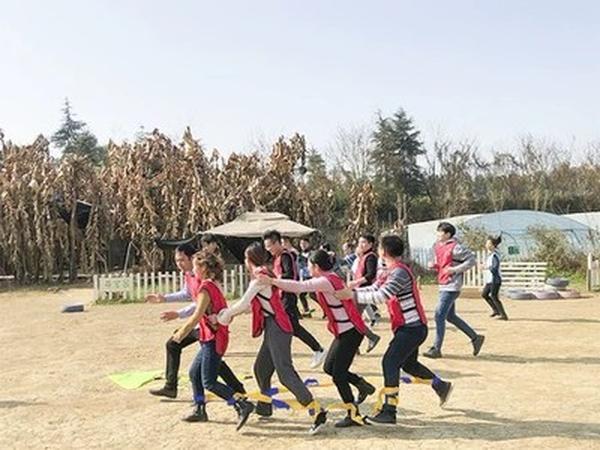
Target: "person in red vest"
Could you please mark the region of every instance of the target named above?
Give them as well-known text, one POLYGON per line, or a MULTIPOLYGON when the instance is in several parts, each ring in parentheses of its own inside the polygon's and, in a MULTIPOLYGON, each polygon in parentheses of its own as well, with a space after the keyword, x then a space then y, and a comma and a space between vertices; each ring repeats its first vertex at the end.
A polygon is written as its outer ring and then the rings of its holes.
POLYGON ((441 222, 437 228, 437 241, 434 247, 434 253, 435 261, 428 266, 437 272, 437 278, 439 286, 439 300, 435 311, 436 335, 433 346, 423 354, 430 358, 442 358, 441 351, 445 334, 446 321, 454 325, 470 338, 474 356, 478 355, 484 342, 485 337, 476 333, 471 326, 456 314, 455 303, 459 297, 463 284, 464 273, 476 265, 476 258, 472 251, 455 239, 456 228, 448 222, 441 222))
MULTIPOLYGON (((162 311, 159 318, 165 322, 177 319, 184 319, 192 315, 196 308, 195 302, 190 293, 200 281, 194 276, 192 258, 196 251, 195 247, 190 244, 182 244, 177 247, 174 254, 175 262, 178 268, 184 275, 184 285, 180 291, 164 295, 152 293, 147 295, 145 300, 150 303, 176 302, 191 301, 188 305, 178 310, 162 311)), ((198 342, 198 328, 196 327, 179 343, 170 338, 166 343, 166 352, 165 385, 160 388, 149 390, 152 395, 176 399, 178 391, 178 375, 182 350, 187 347, 198 342)), ((246 392, 243 385, 223 360, 219 369, 219 375, 223 381, 237 392, 242 393, 246 392)), ((203 249, 219 254, 218 244, 212 238, 205 235, 201 241, 203 249)))
POLYGON ((268 266, 269 254, 260 243, 253 243, 245 251, 245 263, 252 279, 242 298, 230 307, 219 312, 217 319, 220 324, 229 325, 235 316, 248 312, 252 312, 252 337, 263 335, 263 340, 255 361, 253 369, 262 397, 256 406, 256 413, 262 417, 270 417, 272 413, 271 384, 272 377, 275 371, 279 380, 311 414, 315 416, 315 420, 309 431, 310 435, 317 433, 326 422, 326 412, 321 408, 301 379, 293 365, 291 347, 293 332, 292 322, 284 307, 280 290, 267 285, 260 285, 255 278, 260 275, 271 277, 276 276, 268 266))
POLYGON ((396 417, 401 369, 405 372, 421 380, 431 380, 431 386, 439 398, 442 406, 448 401, 452 388, 452 384, 443 380, 418 361, 419 347, 426 339, 428 332, 426 316, 415 278, 411 270, 402 260, 405 245, 398 235, 387 235, 380 238, 379 254, 386 264, 386 273, 375 284, 353 290, 349 288, 337 291, 335 295, 339 300, 351 297, 360 304, 387 304, 393 336, 383 357, 382 363, 384 379, 384 384, 377 407, 379 411, 375 416, 365 418, 366 422, 376 425, 390 425, 396 423, 396 417))
MULTIPOLYGON (((376 281, 378 266, 378 258, 374 251, 374 247, 376 242, 375 236, 368 233, 362 233, 359 238, 356 250, 358 256, 354 266, 353 274, 353 279, 349 284, 350 287, 363 287, 372 285, 376 281)), ((370 326, 373 328, 381 317, 375 305, 359 305, 360 313, 365 313, 371 321, 370 326)), ((376 334, 369 328, 366 335, 369 342, 366 352, 370 353, 380 341, 380 336, 376 334)))
POLYGON ((236 394, 232 388, 217 381, 218 371, 228 346, 229 338, 229 332, 228 327, 214 322, 209 316, 217 314, 227 306, 225 298, 218 284, 222 279, 224 264, 219 256, 205 251, 197 253, 194 257, 194 272, 202 281, 192 290, 192 296, 196 301, 197 305, 194 312, 180 329, 175 332, 172 339, 176 342, 182 342, 198 323, 199 327, 199 339, 201 346, 189 370, 189 376, 192 384, 195 407, 194 412, 182 420, 189 422, 207 422, 208 418, 205 407, 205 390, 210 391, 234 407, 238 415, 237 430, 241 429, 254 409, 254 405, 246 399, 244 395, 236 394))
MULTIPOLYGON (((264 248, 273 256, 273 271, 278 278, 285 279, 298 280, 298 271, 292 255, 283 248, 281 234, 275 230, 268 230, 263 235, 264 248)), ((290 318, 295 336, 308 346, 313 352, 310 368, 315 368, 321 365, 326 355, 325 350, 312 334, 301 325, 299 321, 300 314, 297 303, 298 299, 296 294, 288 293, 283 293, 282 297, 285 309, 290 318)))
POLYGON ((325 372, 331 376, 347 411, 347 416, 342 420, 337 422, 335 426, 340 428, 363 425, 363 420, 359 413, 357 405, 363 402, 367 397, 375 392, 375 387, 360 376, 350 371, 351 366, 358 349, 367 331, 367 327, 364 322, 358 309, 350 297, 339 300, 334 295, 335 291, 346 288, 344 282, 333 270, 334 263, 330 255, 325 250, 318 250, 309 256, 309 269, 312 276, 311 280, 299 281, 276 279, 264 275, 259 277, 260 281, 270 284, 287 292, 299 293, 304 292, 315 292, 319 303, 325 313, 328 323, 328 329, 335 337, 330 347, 324 366, 325 372), (353 384, 358 390, 358 395, 356 401, 351 388, 353 384))

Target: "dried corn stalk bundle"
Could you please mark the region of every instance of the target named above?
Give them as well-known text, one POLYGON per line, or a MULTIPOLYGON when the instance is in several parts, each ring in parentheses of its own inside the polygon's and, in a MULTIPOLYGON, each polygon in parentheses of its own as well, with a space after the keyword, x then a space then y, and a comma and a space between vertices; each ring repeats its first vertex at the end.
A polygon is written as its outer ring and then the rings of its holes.
POLYGON ((6 273, 14 274, 17 280, 26 282, 41 279, 49 281, 52 275, 61 269, 60 263, 64 256, 62 242, 65 235, 65 225, 57 215, 54 205, 56 170, 49 155, 48 141, 41 136, 31 146, 16 146, 9 142, 2 147, 2 165, 0 173, 0 263, 6 273))
POLYGON ((370 232, 374 233, 377 232, 375 203, 376 201, 376 194, 373 185, 369 182, 353 184, 351 188, 351 202, 348 211, 348 225, 344 234, 344 239, 348 241, 355 241, 361 232, 370 232))
POLYGON ((62 244, 66 244, 63 248, 68 251, 69 271, 70 278, 74 279, 77 269, 85 273, 94 271, 106 249, 106 235, 103 234, 107 220, 103 220, 102 210, 98 211, 98 206, 102 204, 102 187, 97 170, 86 157, 70 154, 62 159, 58 168, 54 189, 56 197, 59 198, 64 207, 70 214, 66 234, 67 240, 63 239, 62 244), (78 200, 84 200, 94 206, 86 226, 82 231, 78 226, 76 213, 78 200))

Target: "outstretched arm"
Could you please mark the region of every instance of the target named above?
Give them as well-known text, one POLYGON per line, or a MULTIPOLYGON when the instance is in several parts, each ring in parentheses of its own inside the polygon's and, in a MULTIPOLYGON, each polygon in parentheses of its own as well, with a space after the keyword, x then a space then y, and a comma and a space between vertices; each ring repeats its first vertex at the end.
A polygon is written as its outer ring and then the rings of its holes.
POLYGON ((210 303, 210 298, 206 290, 202 289, 198 295, 196 306, 194 313, 189 317, 185 323, 173 336, 173 340, 178 343, 182 341, 193 329, 200 319, 204 314, 210 303))

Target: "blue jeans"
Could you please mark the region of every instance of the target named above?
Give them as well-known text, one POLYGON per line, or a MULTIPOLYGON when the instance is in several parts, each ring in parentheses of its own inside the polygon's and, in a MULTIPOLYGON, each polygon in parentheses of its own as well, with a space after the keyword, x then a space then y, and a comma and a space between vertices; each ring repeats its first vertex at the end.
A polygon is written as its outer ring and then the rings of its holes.
POLYGON ((195 404, 204 404, 205 400, 204 391, 205 389, 215 394, 229 403, 227 404, 232 404, 234 391, 228 386, 217 381, 217 378, 221 361, 221 356, 217 354, 215 341, 203 343, 193 362, 189 370, 189 375, 192 385, 195 404))
POLYGON ((438 304, 435 312, 436 332, 436 336, 434 346, 437 350, 441 350, 445 334, 445 324, 446 320, 455 326, 464 333, 472 340, 477 336, 477 333, 463 320, 455 313, 455 303, 461 293, 458 291, 440 291, 438 304))

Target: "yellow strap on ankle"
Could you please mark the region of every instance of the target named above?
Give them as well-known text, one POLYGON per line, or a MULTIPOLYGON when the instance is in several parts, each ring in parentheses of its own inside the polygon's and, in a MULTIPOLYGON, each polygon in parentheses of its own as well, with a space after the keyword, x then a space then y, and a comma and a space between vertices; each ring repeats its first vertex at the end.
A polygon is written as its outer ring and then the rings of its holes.
POLYGON ((255 401, 271 404, 272 402, 272 398, 266 395, 259 392, 251 392, 253 393, 249 393, 248 398, 255 401))
POLYGON ((233 397, 236 400, 245 400, 249 397, 248 396, 247 394, 243 394, 238 392, 234 392, 233 397))
POLYGON ((313 401, 304 407, 304 408, 308 410, 310 416, 311 415, 312 416, 317 414, 321 410, 321 406, 319 402, 315 399, 313 401))
POLYGON ((375 412, 381 411, 384 403, 392 405, 397 407, 398 401, 397 396, 399 392, 399 388, 395 387, 385 387, 379 390, 377 402, 374 407, 375 412), (391 397, 387 399, 385 397, 387 396, 394 396, 396 397, 391 397))
POLYGON ((353 421, 359 424, 364 425, 364 421, 362 417, 358 413, 358 409, 354 403, 333 403, 335 404, 328 405, 326 409, 329 410, 336 409, 345 410, 350 412, 350 416, 353 421))
POLYGON ((412 383, 415 384, 431 384, 431 380, 424 379, 415 377, 412 378, 412 383))

